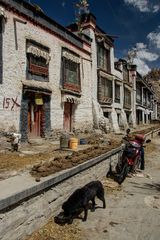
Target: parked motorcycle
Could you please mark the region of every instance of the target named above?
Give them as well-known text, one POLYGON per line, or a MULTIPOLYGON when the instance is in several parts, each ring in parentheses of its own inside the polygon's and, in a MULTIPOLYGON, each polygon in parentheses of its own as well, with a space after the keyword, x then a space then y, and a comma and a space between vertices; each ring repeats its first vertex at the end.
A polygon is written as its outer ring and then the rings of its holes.
POLYGON ((142 159, 142 153, 144 146, 145 148, 144 143, 148 143, 152 140, 149 140, 151 139, 145 140, 145 136, 141 134, 139 134, 135 135, 135 140, 130 140, 126 138, 125 139, 126 143, 123 148, 121 156, 116 166, 116 172, 119 173, 120 173, 125 170, 123 169, 126 168, 125 173, 126 171, 128 175, 129 172, 135 172, 138 167, 139 169, 142 159))
POLYGON ((126 143, 124 144, 122 149, 122 153, 115 168, 116 172, 113 172, 112 169, 111 162, 110 164, 110 168, 108 172, 107 173, 106 177, 110 177, 120 184, 124 181, 129 172, 134 173, 136 169, 140 167, 143 148, 144 148, 144 143, 148 143, 152 140, 149 139, 145 141, 145 139, 144 135, 140 134, 136 134, 134 140, 129 140, 126 136, 124 139, 126 143))

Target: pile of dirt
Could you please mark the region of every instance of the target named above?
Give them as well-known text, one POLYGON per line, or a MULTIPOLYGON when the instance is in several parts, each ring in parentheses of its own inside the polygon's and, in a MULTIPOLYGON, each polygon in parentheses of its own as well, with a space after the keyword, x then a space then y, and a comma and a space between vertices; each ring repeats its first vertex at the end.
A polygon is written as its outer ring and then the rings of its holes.
POLYGON ((53 220, 50 220, 47 224, 37 231, 35 232, 28 238, 25 240, 80 240, 80 229, 78 228, 76 223, 74 223, 71 225, 69 225, 65 224, 64 226, 60 226, 60 225, 54 223, 53 220))
POLYGON ((0 154, 0 172, 10 170, 17 170, 26 168, 26 167, 35 163, 38 163, 39 161, 43 161, 44 159, 48 159, 52 157, 53 156, 53 152, 39 153, 40 154, 25 155, 18 152, 10 152, 8 151, 0 154))
POLYGON ((107 179, 105 177, 102 181, 102 183, 104 187, 107 191, 108 194, 110 194, 116 191, 117 193, 117 191, 121 191, 122 190, 122 186, 118 184, 118 183, 111 179, 107 179))
POLYGON ((93 146, 88 148, 84 150, 81 150, 77 152, 73 152, 73 153, 64 157, 65 156, 60 157, 56 157, 53 159, 52 160, 37 164, 33 166, 31 172, 30 172, 32 176, 36 178, 37 181, 39 181, 41 177, 44 177, 54 173, 60 171, 64 169, 72 168, 74 166, 80 165, 79 164, 91 159, 107 152, 119 146, 120 145, 119 141, 115 141, 114 139, 114 143, 108 144, 104 144, 100 146, 98 145, 93 146))
MULTIPOLYGON (((48 147, 44 148, 44 145, 40 153, 36 153, 37 149, 39 151, 41 148, 41 146, 35 150, 35 146, 29 145, 29 151, 35 151, 35 153, 31 154, 27 154, 19 152, 13 152, 6 150, 0 149, 0 176, 2 172, 3 173, 13 171, 18 171, 27 169, 31 169, 33 165, 40 164, 40 166, 43 166, 43 162, 47 162, 47 169, 50 163, 50 168, 53 162, 52 171, 50 169, 50 173, 56 172, 66 168, 69 168, 90 159, 101 154, 117 147, 121 144, 122 135, 109 134, 105 135, 101 134, 94 134, 91 136, 86 136, 87 143, 86 148, 92 146, 88 151, 84 150, 79 151, 72 154, 75 158, 70 158, 71 151, 55 150, 50 142, 48 142, 48 147), (50 162, 54 157, 54 160, 51 164, 50 162), (80 158, 79 155, 83 155, 80 158)), ((146 133, 154 129, 159 127, 159 125, 154 126, 144 129, 140 131, 134 131, 137 133, 146 133)), ((34 167, 33 172, 36 176, 46 176, 46 171, 42 171, 39 175, 38 171, 38 167, 34 167)))

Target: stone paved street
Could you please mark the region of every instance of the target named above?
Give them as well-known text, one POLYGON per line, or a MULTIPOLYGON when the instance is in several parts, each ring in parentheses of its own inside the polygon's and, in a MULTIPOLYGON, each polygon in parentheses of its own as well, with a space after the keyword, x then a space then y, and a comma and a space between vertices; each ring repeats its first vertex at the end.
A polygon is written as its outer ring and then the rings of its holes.
MULTIPOLYGON (((158 240, 160 235, 160 182, 159 178, 160 162, 159 154, 160 148, 160 140, 155 138, 146 150, 146 168, 145 173, 143 178, 141 173, 136 176, 131 178, 127 178, 123 185, 122 190, 114 194, 106 194, 106 202, 107 207, 105 210, 101 208, 96 209, 95 213, 89 211, 87 222, 79 222, 79 226, 82 231, 82 240, 98 240, 96 239, 104 240, 146 240, 158 240)), ((99 207, 101 203, 97 201, 99 207)))

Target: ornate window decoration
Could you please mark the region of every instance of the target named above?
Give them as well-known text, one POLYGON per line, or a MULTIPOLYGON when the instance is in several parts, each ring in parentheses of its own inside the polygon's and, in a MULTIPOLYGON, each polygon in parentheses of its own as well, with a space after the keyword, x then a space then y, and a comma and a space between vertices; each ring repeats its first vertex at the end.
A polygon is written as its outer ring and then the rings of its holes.
POLYGON ((49 49, 46 47, 45 47, 38 43, 36 43, 32 41, 27 41, 27 51, 28 69, 28 75, 29 79, 31 79, 43 81, 48 81, 49 73, 49 62, 51 58, 50 56, 49 49))
POLYGON ((99 87, 98 91, 99 101, 101 104, 112 104, 113 101, 112 96, 112 81, 107 79, 103 77, 99 77, 99 87))
POLYGON ((64 49, 62 51, 62 62, 63 70, 62 75, 63 85, 63 89, 69 90, 75 92, 79 92, 81 91, 80 70, 80 60, 79 56, 74 54, 68 50, 64 49))

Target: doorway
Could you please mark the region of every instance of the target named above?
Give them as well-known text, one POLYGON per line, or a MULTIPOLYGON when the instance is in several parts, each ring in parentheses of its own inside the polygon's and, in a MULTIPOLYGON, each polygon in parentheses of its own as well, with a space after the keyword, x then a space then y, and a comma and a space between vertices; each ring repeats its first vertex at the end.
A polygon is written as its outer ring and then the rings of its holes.
POLYGON ((37 99, 35 94, 31 94, 33 95, 30 95, 30 99, 28 105, 28 136, 32 138, 37 137, 43 137, 44 129, 43 122, 44 124, 44 113, 43 100, 42 96, 39 97, 39 101, 36 101, 36 99, 37 99))
POLYGON ((73 127, 72 125, 74 124, 72 124, 73 120, 72 117, 73 119, 72 115, 73 111, 73 103, 67 102, 65 102, 64 105, 64 130, 70 132, 71 132, 73 127))

